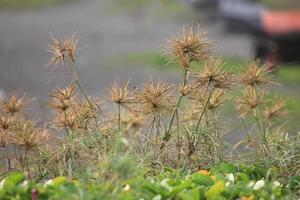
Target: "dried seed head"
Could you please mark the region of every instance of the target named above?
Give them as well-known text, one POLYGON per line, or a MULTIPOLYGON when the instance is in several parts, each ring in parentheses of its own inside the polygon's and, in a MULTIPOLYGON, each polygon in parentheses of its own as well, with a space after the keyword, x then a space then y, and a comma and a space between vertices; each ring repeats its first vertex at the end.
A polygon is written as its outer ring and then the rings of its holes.
POLYGON ((208 110, 215 111, 224 101, 224 90, 218 90, 214 91, 209 100, 207 107, 208 110))
POLYGON ((135 131, 139 129, 143 126, 144 122, 143 118, 139 115, 136 113, 130 113, 126 115, 122 118, 122 122, 124 128, 125 127, 127 128, 124 130, 128 131, 131 130, 135 131))
POLYGON ((287 115, 287 112, 284 111, 285 103, 286 102, 282 99, 276 98, 278 99, 275 99, 272 103, 272 105, 267 108, 264 112, 264 116, 268 119, 272 119, 285 116, 287 115))
POLYGON ((181 95, 181 96, 185 96, 189 95, 192 91, 193 89, 193 85, 191 84, 187 84, 185 85, 181 83, 182 84, 179 84, 178 90, 181 95))
POLYGON ((0 148, 5 148, 10 142, 11 134, 12 133, 6 130, 0 130, 0 148))
POLYGON ((129 80, 123 86, 119 86, 116 80, 112 85, 110 91, 110 100, 115 103, 123 106, 127 108, 128 108, 128 106, 134 102, 134 98, 132 92, 132 90, 128 89, 129 80))
POLYGON ((210 57, 209 59, 204 62, 204 66, 202 68, 194 70, 192 73, 192 76, 195 80, 196 84, 199 84, 200 86, 207 85, 213 85, 215 88, 228 89, 233 85, 234 79, 233 75, 226 69, 224 67, 220 58, 216 58, 210 57))
POLYGON ((59 89, 54 91, 50 96, 52 100, 50 104, 49 103, 49 107, 56 110, 60 112, 65 112, 69 109, 70 109, 73 104, 74 106, 76 95, 76 88, 74 84, 71 84, 64 89, 59 89))
POLYGON ((59 113, 56 117, 54 121, 55 126, 57 126, 59 128, 68 128, 72 130, 77 130, 78 128, 77 117, 75 113, 66 111, 68 112, 64 113, 59 113))
POLYGON ((239 110, 240 116, 238 117, 243 118, 245 118, 247 114, 252 114, 255 116, 257 116, 257 108, 265 103, 265 98, 264 100, 265 94, 265 92, 263 91, 258 92, 252 87, 247 87, 243 92, 242 96, 238 97, 236 101, 237 107, 238 112, 239 110))
POLYGON ((51 33, 52 42, 49 46, 48 51, 52 53, 53 55, 51 59, 49 60, 49 64, 55 64, 53 65, 63 64, 64 66, 65 60, 66 56, 67 57, 73 62, 75 62, 77 49, 78 41, 76 34, 75 33, 70 36, 67 37, 63 40, 56 39, 51 33))
POLYGON ((93 108, 92 109, 90 103, 85 100, 85 101, 78 103, 75 107, 73 112, 76 113, 77 117, 76 121, 78 128, 78 129, 89 130, 90 130, 97 125, 93 122, 95 122, 95 118, 97 114, 97 107, 95 103, 92 103, 93 108))
POLYGON ((12 115, 22 114, 24 111, 24 110, 28 104, 32 102, 33 99, 25 94, 23 96, 19 96, 16 94, 12 94, 12 95, 6 98, 5 97, 1 98, 0 99, 0 109, 5 113, 12 115))
POLYGON ((187 25, 183 27, 179 35, 171 35, 170 39, 169 40, 169 44, 171 51, 172 56, 178 60, 183 68, 189 68, 191 62, 196 61, 202 61, 208 58, 211 52, 212 44, 207 38, 205 33, 201 32, 200 33, 199 27, 189 26, 191 25, 187 25))
POLYGON ((18 146, 23 148, 28 151, 28 150, 32 150, 33 148, 37 147, 47 140, 49 135, 47 130, 38 128, 37 129, 31 121, 22 121, 24 122, 19 122, 16 126, 14 136, 14 141, 13 143, 18 146))
POLYGON ((250 86, 252 87, 259 86, 267 84, 274 83, 272 79, 272 75, 270 74, 271 70, 270 64, 266 63, 262 65, 259 64, 261 63, 257 60, 251 60, 247 65, 245 70, 240 76, 240 80, 243 85, 250 86))
POLYGON ((165 84, 163 81, 159 80, 155 82, 154 83, 151 79, 150 81, 145 82, 141 90, 137 95, 138 102, 140 103, 141 107, 143 113, 148 115, 149 114, 160 115, 170 111, 172 108, 173 104, 172 99, 172 94, 171 96, 172 91, 170 90, 172 86, 165 84))
POLYGON ((0 116, 0 130, 6 131, 9 130, 15 125, 16 121, 15 117, 8 115, 4 116, 0 116))

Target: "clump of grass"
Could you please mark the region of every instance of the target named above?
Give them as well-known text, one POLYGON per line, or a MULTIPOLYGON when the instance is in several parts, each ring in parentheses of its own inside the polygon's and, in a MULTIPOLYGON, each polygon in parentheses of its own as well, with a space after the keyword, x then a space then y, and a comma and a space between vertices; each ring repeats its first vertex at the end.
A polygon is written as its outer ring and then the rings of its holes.
POLYGON ((288 135, 282 125, 276 119, 286 115, 285 104, 282 98, 274 99, 267 95, 268 85, 275 83, 267 65, 256 61, 249 61, 242 72, 237 74, 224 67, 224 62, 221 57, 215 57, 212 53, 212 43, 199 29, 191 26, 184 26, 179 35, 172 35, 168 44, 172 62, 177 62, 182 70, 182 81, 175 86, 160 80, 151 79, 138 86, 132 86, 129 81, 124 83, 114 82, 103 100, 96 101, 89 97, 79 79, 76 68, 78 40, 76 34, 61 40, 53 38, 49 50, 52 54, 50 65, 60 66, 70 83, 65 88, 54 90, 50 96, 49 106, 54 116, 44 125, 38 125, 26 115, 25 109, 31 99, 26 96, 12 96, 1 99, 0 138, 1 152, 6 163, 5 168, 6 172, 17 171, 24 171, 31 177, 42 179, 65 175, 72 179, 86 175, 90 178, 105 182, 120 179, 128 179, 134 171, 125 164, 129 162, 149 169, 149 173, 157 174, 167 166, 183 170, 196 170, 200 168, 208 168, 225 161, 236 163, 260 163, 267 167, 273 167, 290 176, 299 173, 299 149, 295 148, 299 141, 299 136, 288 135), (229 144, 224 140, 224 130, 221 108, 227 100, 235 100, 238 116, 244 125, 244 130, 236 130, 247 134, 249 137, 235 145, 229 144), (238 91, 236 96, 229 95, 232 90, 238 91))

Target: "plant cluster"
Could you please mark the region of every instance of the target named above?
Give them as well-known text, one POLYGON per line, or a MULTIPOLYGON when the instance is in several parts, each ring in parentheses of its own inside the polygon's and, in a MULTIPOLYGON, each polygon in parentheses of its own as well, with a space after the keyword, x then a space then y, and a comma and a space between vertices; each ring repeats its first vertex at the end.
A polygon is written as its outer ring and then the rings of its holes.
POLYGON ((297 197, 294 191, 300 188, 300 177, 294 177, 285 185, 279 180, 273 178, 275 172, 266 169, 257 165, 252 165, 248 166, 244 165, 237 166, 227 163, 220 163, 209 170, 201 170, 188 175, 184 174, 177 170, 166 168, 165 172, 155 177, 148 177, 144 178, 138 177, 131 178, 125 181, 120 181, 113 186, 108 184, 91 181, 86 182, 84 181, 70 180, 66 177, 62 176, 43 182, 38 183, 34 181, 27 180, 23 174, 15 173, 10 175, 1 181, 0 199, 41 199, 60 199, 64 198, 71 199, 82 199, 79 197, 84 197, 84 199, 122 199, 126 200, 137 199, 175 199, 182 200, 229 199, 227 200, 236 199, 247 200, 264 199, 268 200, 275 199, 296 199, 297 197))
MULTIPOLYGON (((0 99, 0 128, 1 176, 19 170, 35 180, 43 180, 66 175, 70 180, 84 177, 104 184, 115 183, 136 175, 140 169, 144 169, 144 173, 155 175, 164 170, 166 166, 185 171, 195 171, 205 168, 211 168, 225 161, 240 164, 258 164, 268 169, 274 169, 279 177, 289 178, 300 173, 300 135, 288 135, 277 119, 288 114, 284 109, 284 100, 280 98, 273 98, 268 95, 268 85, 275 84, 268 64, 262 64, 258 61, 249 61, 244 71, 239 74, 233 74, 220 57, 213 56, 212 51, 213 44, 198 27, 184 26, 179 35, 172 35, 168 43, 171 62, 178 62, 182 70, 182 81, 178 84, 169 84, 160 79, 156 80, 151 79, 137 86, 131 86, 129 81, 124 83, 114 82, 105 97, 99 100, 93 99, 87 94, 78 77, 76 68, 78 39, 75 34, 62 40, 57 39, 53 36, 49 50, 53 55, 48 65, 62 65, 70 81, 69 85, 62 89, 55 89, 49 97, 49 107, 53 117, 44 125, 28 117, 26 109, 32 99, 25 95, 14 94, 0 99), (244 128, 236 131, 247 134, 247 138, 235 144, 227 144, 224 138, 225 131, 221 108, 227 100, 233 100, 244 128)), ((212 188, 201 188, 208 199, 215 189, 219 195, 225 191, 226 179, 220 175, 216 182, 207 177, 209 184, 203 184, 212 188)), ((193 181, 191 177, 179 182, 170 183, 173 187, 190 188, 193 181)), ((165 194, 158 193, 166 199, 170 188, 166 182, 165 194)), ((189 191, 200 196, 198 189, 189 191)), ((252 196, 250 189, 244 193, 252 196)), ((77 183, 72 181, 74 188, 77 183)), ((180 198, 184 199, 185 193, 180 198)), ((233 197, 239 194, 234 193, 233 197)))

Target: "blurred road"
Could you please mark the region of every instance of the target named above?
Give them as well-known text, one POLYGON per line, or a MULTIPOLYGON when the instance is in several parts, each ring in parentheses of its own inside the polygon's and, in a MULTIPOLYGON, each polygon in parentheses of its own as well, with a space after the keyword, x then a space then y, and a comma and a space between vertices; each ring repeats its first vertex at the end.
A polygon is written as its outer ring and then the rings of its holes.
MULTIPOLYGON (((180 20, 174 18, 159 20, 150 17, 151 13, 144 12, 143 10, 120 14, 115 14, 110 11, 109 1, 105 0, 81 0, 51 7, 29 11, 20 11, 16 12, 0 11, 0 90, 6 92, 14 90, 26 91, 31 95, 41 99, 39 106, 43 107, 48 93, 55 87, 62 84, 65 81, 60 77, 53 78, 54 76, 46 66, 50 55, 46 50, 50 39, 49 33, 51 32, 58 37, 77 31, 81 39, 80 43, 79 58, 79 76, 87 90, 92 95, 98 95, 104 91, 108 87, 112 80, 117 78, 124 79, 131 77, 132 82, 139 82, 150 76, 155 77, 161 77, 171 81, 176 81, 179 75, 175 72, 168 72, 168 74, 163 74, 159 71, 143 67, 135 68, 125 65, 121 67, 111 66, 105 66, 105 60, 116 55, 133 52, 159 52, 161 47, 165 42, 170 33, 176 33, 182 24, 192 22, 200 17, 191 18, 187 18, 180 20)), ((216 52, 228 56, 249 57, 251 41, 247 36, 239 35, 233 35, 229 36, 222 33, 222 23, 217 23, 200 22, 211 38, 217 42, 216 52)))

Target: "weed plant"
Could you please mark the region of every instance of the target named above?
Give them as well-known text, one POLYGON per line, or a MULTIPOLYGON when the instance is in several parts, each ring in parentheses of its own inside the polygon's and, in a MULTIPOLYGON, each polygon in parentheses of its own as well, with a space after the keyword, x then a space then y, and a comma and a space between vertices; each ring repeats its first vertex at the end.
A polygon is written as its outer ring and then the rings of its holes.
POLYGON ((278 124, 277 119, 289 115, 284 109, 285 103, 282 97, 275 98, 268 95, 268 86, 275 83, 269 65, 251 59, 244 67, 244 71, 239 74, 233 73, 223 60, 212 53, 214 44, 199 27, 185 25, 179 33, 170 36, 168 43, 169 62, 177 62, 181 66, 182 78, 181 83, 169 84, 160 79, 155 80, 151 79, 137 86, 132 86, 129 81, 122 83, 114 81, 103 99, 92 99, 86 92, 77 74, 77 50, 78 40, 76 33, 61 40, 52 36, 52 42, 49 46, 49 50, 52 54, 49 64, 50 67, 59 66, 57 70, 63 70, 66 78, 70 83, 64 88, 56 89, 50 94, 48 107, 52 113, 52 118, 47 120, 43 126, 35 120, 28 117, 27 108, 33 99, 26 95, 14 93, 0 99, 0 128, 1 178, 12 172, 23 172, 26 176, 38 181, 50 179, 59 176, 67 176, 70 180, 78 178, 108 184, 140 175, 156 175, 168 168, 175 168, 184 173, 201 169, 208 169, 221 163, 230 162, 237 165, 244 164, 254 164, 277 170, 277 176, 285 179, 300 174, 300 136, 288 134, 285 130, 285 124, 278 124), (247 138, 234 144, 225 141, 224 136, 227 131, 223 125, 225 120, 221 111, 224 101, 234 101, 239 118, 244 128, 235 131, 247 134, 247 138), (230 91, 236 91, 234 96, 230 91))

